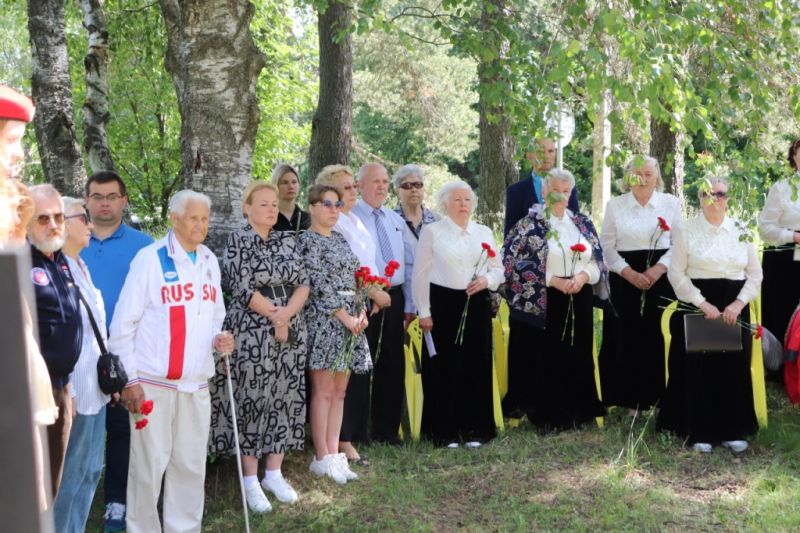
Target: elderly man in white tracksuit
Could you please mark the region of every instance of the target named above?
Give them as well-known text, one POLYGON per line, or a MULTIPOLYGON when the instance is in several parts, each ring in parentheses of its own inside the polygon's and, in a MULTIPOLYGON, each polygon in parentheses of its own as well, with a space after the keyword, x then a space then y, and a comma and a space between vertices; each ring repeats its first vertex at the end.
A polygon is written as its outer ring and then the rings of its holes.
POLYGON ((217 258, 202 242, 206 239, 211 202, 207 196, 186 190, 175 194, 170 203, 172 228, 164 238, 142 249, 133 260, 119 299, 110 329, 109 349, 120 356, 127 371, 129 381, 122 395, 122 401, 131 413, 131 446, 127 496, 127 532, 132 533, 153 533, 161 530, 157 508, 162 481, 164 477, 163 532, 200 532, 203 512, 206 451, 210 420, 210 404, 208 381, 214 374, 213 348, 222 353, 233 351, 233 338, 221 331, 225 312, 220 285, 220 273, 217 258), (139 408, 147 399, 154 402, 146 427, 136 430, 135 423, 143 418, 139 408))

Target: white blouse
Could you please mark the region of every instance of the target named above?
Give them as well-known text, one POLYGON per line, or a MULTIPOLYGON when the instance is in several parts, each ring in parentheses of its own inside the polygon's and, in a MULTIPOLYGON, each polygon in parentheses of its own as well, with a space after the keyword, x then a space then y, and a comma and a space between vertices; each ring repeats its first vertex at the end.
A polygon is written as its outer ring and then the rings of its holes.
POLYGON ((350 213, 340 212, 337 223, 332 229, 342 234, 359 261, 360 265, 369 267, 372 274, 380 275, 376 262, 376 249, 375 244, 367 228, 358 216, 354 214, 351 209, 350 213))
POLYGON ((430 317, 430 283, 457 290, 464 290, 473 278, 479 259, 483 265, 476 276, 486 276, 489 290, 496 290, 504 279, 504 270, 501 262, 500 251, 496 246, 492 232, 488 227, 470 221, 465 230, 446 216, 439 221, 423 226, 417 246, 412 281, 413 298, 420 318, 430 317), (486 262, 482 246, 484 242, 489 244, 497 255, 486 262))
POLYGON ((600 276, 600 270, 592 254, 591 244, 581 235, 579 230, 571 219, 572 213, 567 209, 562 217, 550 214, 549 222, 552 232, 557 232, 557 237, 552 234, 548 240, 548 252, 546 260, 546 284, 550 287, 552 277, 571 277, 585 271, 589 277, 588 284, 598 283, 600 276), (576 252, 571 251, 570 247, 578 243, 582 243, 586 250, 575 256, 576 252), (573 261, 575 261, 574 270, 573 261))
MULTIPOLYGON (((104 394, 99 387, 97 371, 97 362, 101 352, 89 319, 85 306, 79 301, 81 311, 83 332, 80 356, 71 374, 70 381, 72 385, 71 392, 76 401, 77 413, 83 415, 96 415, 110 399, 109 395, 104 394)), ((89 305, 104 341, 107 345, 107 338, 104 327, 106 320, 102 296, 99 290, 93 285, 88 268, 79 256, 77 260, 67 257, 70 270, 83 297, 89 305)))
MULTIPOLYGON (((618 251, 651 250, 652 241, 659 223, 658 217, 663 217, 669 226, 673 227, 682 220, 681 202, 673 195, 654 191, 647 203, 643 206, 639 203, 631 192, 612 198, 607 204, 600 236, 600 240, 606 260, 611 271, 619 274, 629 265, 618 251)), ((661 233, 655 245, 655 249, 665 249, 671 248, 671 231, 661 233)), ((668 268, 672 253, 670 249, 657 261, 668 268)))
POLYGON ((757 296, 763 276, 762 271, 754 243, 739 240, 741 233, 733 219, 726 217, 720 226, 715 226, 707 221, 704 215, 700 215, 673 229, 673 252, 671 266, 666 274, 677 296, 681 300, 698 306, 706 300, 697 287, 692 283, 692 279, 714 279, 747 280, 736 298, 745 303, 749 303, 757 296))
POLYGON ((788 180, 784 179, 774 184, 769 190, 764 207, 759 217, 758 227, 762 239, 776 245, 794 243, 794 231, 800 231, 800 190, 796 200, 792 201, 792 188, 788 180))

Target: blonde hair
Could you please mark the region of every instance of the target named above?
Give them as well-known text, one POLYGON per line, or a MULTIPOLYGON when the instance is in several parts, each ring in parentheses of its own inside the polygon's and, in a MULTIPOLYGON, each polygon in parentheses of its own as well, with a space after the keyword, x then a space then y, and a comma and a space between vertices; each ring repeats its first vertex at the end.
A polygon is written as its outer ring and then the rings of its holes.
POLYGON ((351 177, 355 177, 352 171, 348 166, 339 164, 324 166, 315 179, 315 184, 332 185, 334 184, 336 179, 342 174, 346 174, 351 177))
POLYGON ((280 184, 279 183, 281 178, 288 173, 292 173, 299 179, 299 175, 297 171, 293 166, 286 164, 278 164, 274 169, 271 176, 270 183, 276 186, 280 184))
POLYGON ((243 190, 242 204, 243 214, 244 212, 244 204, 252 205, 253 201, 253 195, 257 192, 266 189, 273 191, 278 196, 278 187, 275 185, 269 182, 261 180, 257 180, 252 182, 243 190))

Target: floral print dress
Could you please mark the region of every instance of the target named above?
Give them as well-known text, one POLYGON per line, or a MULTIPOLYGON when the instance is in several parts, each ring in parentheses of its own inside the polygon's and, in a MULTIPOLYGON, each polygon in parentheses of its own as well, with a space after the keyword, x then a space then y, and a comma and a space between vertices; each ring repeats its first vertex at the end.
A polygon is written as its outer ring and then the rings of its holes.
MULTIPOLYGON (((355 272, 360 266, 358 260, 343 236, 337 232, 332 232, 331 236, 325 236, 313 231, 307 231, 297 238, 300 251, 305 261, 305 269, 309 276, 311 289, 309 299, 304 311, 304 318, 309 332, 307 365, 310 370, 324 370, 328 369, 342 371, 347 369, 334 367, 350 333, 334 315, 337 310, 345 308, 352 314, 355 308, 355 272)), ((368 373, 372 366, 366 335, 362 332, 357 338, 349 369, 358 374, 368 373)))

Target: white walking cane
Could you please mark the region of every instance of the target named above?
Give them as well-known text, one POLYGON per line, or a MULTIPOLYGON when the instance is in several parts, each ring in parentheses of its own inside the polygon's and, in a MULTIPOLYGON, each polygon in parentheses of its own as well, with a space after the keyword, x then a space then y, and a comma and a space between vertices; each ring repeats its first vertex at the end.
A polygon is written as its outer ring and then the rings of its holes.
POLYGON ((222 354, 225 364, 227 380, 227 385, 231 416, 235 440, 236 459, 238 472, 240 489, 244 513, 245 525, 245 532, 250 533, 248 508, 246 498, 244 481, 241 460, 241 456, 239 442, 238 425, 236 415, 236 406, 233 393, 233 387, 229 360, 230 352, 222 354))

